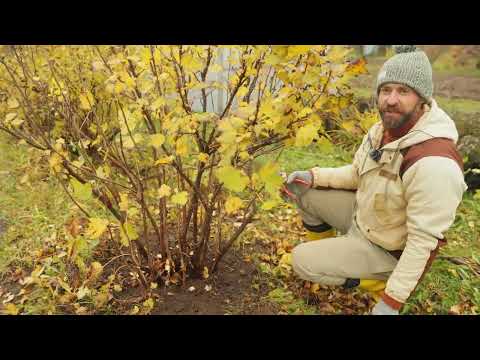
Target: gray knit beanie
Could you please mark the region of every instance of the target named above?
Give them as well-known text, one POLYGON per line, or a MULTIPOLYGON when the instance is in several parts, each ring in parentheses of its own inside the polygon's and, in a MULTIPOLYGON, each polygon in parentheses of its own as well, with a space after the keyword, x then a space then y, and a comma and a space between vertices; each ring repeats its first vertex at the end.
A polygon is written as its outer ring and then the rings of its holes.
POLYGON ((376 89, 378 94, 381 86, 386 83, 398 83, 403 84, 413 89, 430 104, 433 92, 432 68, 429 60, 426 54, 422 51, 417 49, 415 45, 394 45, 393 48, 397 54, 386 61, 380 70, 377 79, 376 89))

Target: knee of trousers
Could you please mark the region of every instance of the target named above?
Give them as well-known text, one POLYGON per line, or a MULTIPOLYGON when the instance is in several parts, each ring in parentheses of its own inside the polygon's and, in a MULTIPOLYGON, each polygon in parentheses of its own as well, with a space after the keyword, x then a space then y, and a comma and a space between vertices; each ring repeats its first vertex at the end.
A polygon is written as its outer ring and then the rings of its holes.
POLYGON ((310 252, 308 248, 308 244, 301 244, 292 249, 292 267, 295 273, 302 279, 308 281, 325 285, 343 285, 345 281, 345 278, 334 276, 331 272, 326 269, 323 272, 321 269, 317 269, 313 270, 312 267, 311 260, 306 255, 306 253, 310 252))

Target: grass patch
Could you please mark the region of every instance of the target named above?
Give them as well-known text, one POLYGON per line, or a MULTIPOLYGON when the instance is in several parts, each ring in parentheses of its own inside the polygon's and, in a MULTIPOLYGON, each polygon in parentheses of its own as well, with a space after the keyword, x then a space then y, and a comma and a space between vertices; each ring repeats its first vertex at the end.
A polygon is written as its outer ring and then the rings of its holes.
POLYGON ((0 275, 4 272, 10 264, 15 264, 28 267, 32 266, 33 257, 30 255, 42 248, 43 240, 54 235, 56 229, 63 225, 70 214, 69 204, 64 193, 57 185, 56 180, 48 177, 44 180, 36 181, 32 185, 21 180, 25 174, 34 175, 34 171, 30 169, 30 159, 31 153, 26 146, 13 144, 5 134, 0 133, 0 170, 3 174, 0 178, 0 217, 5 223, 5 232, 0 235, 0 275))
MULTIPOLYGON (((0 234, 0 276, 12 265, 28 268, 32 268, 36 260, 36 255, 49 243, 57 241, 56 237, 65 233, 64 226, 70 217, 80 215, 79 210, 64 191, 56 178, 48 176, 48 171, 38 166, 39 152, 31 149, 26 145, 18 145, 3 133, 0 132, 0 174, 0 190, 0 219, 4 225, 4 232, 0 234)), ((92 216, 108 216, 102 208, 90 207, 92 216)))
POLYGON ((450 114, 457 113, 469 113, 467 114, 476 113, 480 113, 480 101, 475 100, 458 98, 434 97, 440 107, 448 113, 450 114))
POLYGON ((282 171, 289 173, 298 170, 306 170, 316 166, 323 167, 335 167, 344 165, 352 161, 352 154, 349 152, 339 148, 335 148, 334 151, 327 151, 323 150, 313 143, 313 144, 307 147, 286 149, 280 152, 263 156, 257 159, 256 164, 260 166, 268 161, 277 161, 282 171))
POLYGON ((432 66, 432 70, 440 74, 454 76, 480 77, 480 69, 476 67, 478 60, 477 58, 473 56, 469 58, 463 66, 460 66, 456 63, 451 51, 447 51, 439 56, 433 64, 432 66))

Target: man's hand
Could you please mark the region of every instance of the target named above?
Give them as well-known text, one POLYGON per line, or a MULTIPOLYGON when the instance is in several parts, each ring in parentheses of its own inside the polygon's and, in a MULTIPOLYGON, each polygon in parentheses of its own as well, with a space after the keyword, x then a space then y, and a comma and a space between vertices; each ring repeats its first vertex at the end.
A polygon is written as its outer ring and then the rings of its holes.
POLYGON ((285 201, 290 201, 292 200, 296 202, 298 201, 300 197, 312 187, 313 179, 313 174, 309 171, 295 171, 288 176, 286 176, 285 172, 282 176, 285 180, 285 186, 281 190, 281 194, 285 201))
POLYGON ((313 184, 313 176, 311 171, 295 171, 290 174, 287 179, 287 184, 292 184, 297 181, 299 180, 305 183, 304 184, 304 185, 310 188, 313 184))
POLYGON ((392 308, 388 305, 382 300, 380 300, 374 307, 372 310, 371 315, 399 315, 399 311, 392 308))

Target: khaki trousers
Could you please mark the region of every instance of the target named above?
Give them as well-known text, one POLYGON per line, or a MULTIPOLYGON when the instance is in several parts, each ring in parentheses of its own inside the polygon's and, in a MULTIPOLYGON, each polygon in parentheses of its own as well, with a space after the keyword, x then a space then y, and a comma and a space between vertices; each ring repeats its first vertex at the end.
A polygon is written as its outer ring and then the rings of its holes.
POLYGON ((302 243, 294 248, 292 252, 292 263, 294 271, 302 279, 325 285, 344 285, 346 278, 360 279, 387 280, 396 265, 398 260, 384 249, 374 244, 361 234, 353 220, 355 205, 355 192, 331 189, 324 190, 310 189, 301 196, 297 202, 299 214, 307 225, 318 225, 327 223, 345 235, 302 243))

